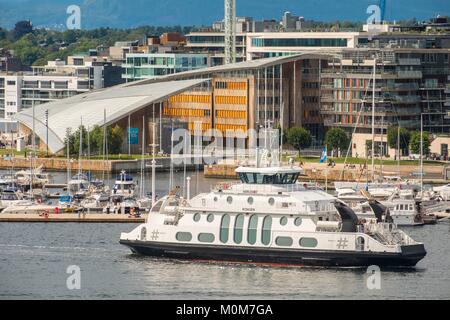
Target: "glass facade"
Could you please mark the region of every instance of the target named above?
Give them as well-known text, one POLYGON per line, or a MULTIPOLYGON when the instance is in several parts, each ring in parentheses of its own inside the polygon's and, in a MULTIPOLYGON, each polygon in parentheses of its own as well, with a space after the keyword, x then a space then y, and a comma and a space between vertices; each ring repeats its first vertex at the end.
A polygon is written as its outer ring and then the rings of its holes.
POLYGON ((141 79, 149 79, 185 71, 193 70, 208 67, 208 56, 205 54, 128 54, 126 58, 126 62, 123 66, 124 71, 122 77, 130 81, 141 79))
POLYGON ((335 39, 313 38, 307 38, 303 39, 299 38, 294 39, 264 38, 253 38, 252 41, 252 45, 256 47, 347 47, 347 39, 335 39))

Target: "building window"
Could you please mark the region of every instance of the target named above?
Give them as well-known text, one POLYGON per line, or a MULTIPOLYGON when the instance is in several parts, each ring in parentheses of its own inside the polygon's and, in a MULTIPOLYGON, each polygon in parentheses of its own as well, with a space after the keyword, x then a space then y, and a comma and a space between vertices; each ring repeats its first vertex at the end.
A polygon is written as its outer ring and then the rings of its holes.
POLYGON ((272 217, 270 216, 266 216, 263 221, 263 226, 262 231, 261 242, 265 245, 269 245, 271 241, 272 217))
POLYGON ((275 242, 277 246, 289 247, 293 245, 293 239, 290 237, 277 237, 275 242))
POLYGON ((243 235, 244 215, 240 214, 242 215, 238 215, 235 220, 234 231, 234 241, 236 244, 240 244, 242 242, 243 236, 243 235))
POLYGON ((220 241, 223 243, 227 243, 229 239, 229 234, 230 216, 226 214, 222 217, 221 221, 220 232, 220 241))
POLYGON ((301 238, 299 242, 300 247, 313 248, 317 247, 318 243, 317 239, 313 238, 301 238))
POLYGON ((199 242, 208 243, 213 243, 215 241, 215 237, 214 234, 208 233, 200 233, 198 236, 198 240, 199 242))
POLYGON ((178 232, 176 235, 176 239, 181 242, 190 242, 192 239, 192 234, 188 232, 178 232))
POLYGON ((257 234, 258 222, 258 217, 257 215, 253 215, 252 217, 251 215, 249 222, 247 238, 247 242, 252 245, 256 243, 257 234))

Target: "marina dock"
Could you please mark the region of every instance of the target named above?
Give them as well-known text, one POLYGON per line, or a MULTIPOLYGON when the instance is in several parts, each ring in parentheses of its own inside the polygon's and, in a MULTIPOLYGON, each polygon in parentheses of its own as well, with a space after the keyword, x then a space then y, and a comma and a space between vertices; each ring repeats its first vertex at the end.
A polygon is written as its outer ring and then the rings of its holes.
POLYGON ((143 215, 139 218, 131 217, 129 215, 111 214, 90 214, 76 213, 66 214, 68 213, 60 214, 50 214, 47 216, 34 213, 30 214, 0 214, 0 222, 18 222, 22 223, 26 222, 37 223, 144 223, 147 215, 143 215))

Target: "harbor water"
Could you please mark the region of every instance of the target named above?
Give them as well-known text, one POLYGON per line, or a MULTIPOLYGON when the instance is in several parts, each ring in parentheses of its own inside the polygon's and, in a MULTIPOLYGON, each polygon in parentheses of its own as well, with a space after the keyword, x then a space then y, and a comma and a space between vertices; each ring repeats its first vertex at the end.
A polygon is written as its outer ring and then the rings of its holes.
MULTIPOLYGON (((348 269, 258 266, 217 263, 203 263, 163 260, 133 255, 127 248, 118 244, 120 233, 130 231, 137 226, 133 224, 15 223, 0 223, 0 299, 235 299, 446 299, 450 299, 450 221, 431 226, 404 228, 414 239, 425 243, 428 254, 414 269, 395 269, 381 270, 379 289, 370 290, 367 284, 370 276, 365 269, 348 269), (80 290, 69 290, 66 281, 72 275, 66 272, 70 266, 80 267, 80 290)), ((219 181, 202 178, 201 174, 189 173, 192 178, 191 189, 193 193, 207 191, 219 181)), ((160 196, 167 192, 169 185, 169 174, 158 174, 157 192, 160 196)), ((184 172, 175 173, 175 185, 183 185, 184 172)), ((54 174, 54 183, 62 183, 66 180, 65 174, 54 174)), ((146 187, 150 184, 146 176, 146 187)))

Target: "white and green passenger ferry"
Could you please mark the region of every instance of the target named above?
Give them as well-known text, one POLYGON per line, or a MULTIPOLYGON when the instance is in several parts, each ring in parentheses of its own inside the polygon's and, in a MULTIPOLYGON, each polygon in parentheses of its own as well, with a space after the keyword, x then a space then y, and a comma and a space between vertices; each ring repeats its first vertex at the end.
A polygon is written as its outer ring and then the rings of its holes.
POLYGON ((336 198, 322 191, 309 189, 297 183, 301 169, 293 166, 287 167, 238 167, 237 172, 241 183, 219 185, 210 192, 197 195, 191 199, 182 197, 174 192, 156 202, 153 206, 146 222, 129 233, 121 233, 120 243, 130 248, 135 253, 149 256, 187 260, 212 261, 292 265, 337 266, 415 266, 426 254, 424 245, 415 241, 393 224, 378 220, 361 221, 350 208, 336 198))

